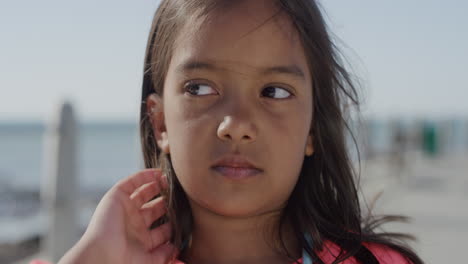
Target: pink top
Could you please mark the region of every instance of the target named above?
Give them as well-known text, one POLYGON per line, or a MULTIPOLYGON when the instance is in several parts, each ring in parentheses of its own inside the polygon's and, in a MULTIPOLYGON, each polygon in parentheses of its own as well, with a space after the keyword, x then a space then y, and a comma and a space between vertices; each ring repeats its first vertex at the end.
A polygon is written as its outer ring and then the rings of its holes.
MULTIPOLYGON (((376 257, 380 264, 411 264, 411 262, 395 250, 383 245, 372 243, 362 243, 366 248, 372 252, 372 254, 376 257)), ((324 244, 324 249, 317 256, 325 263, 332 263, 340 253, 340 248, 336 244, 326 241, 324 244)), ((354 257, 351 257, 342 263, 345 264, 359 264, 354 257)), ((29 263, 32 264, 51 264, 44 261, 34 260, 29 263)), ((185 264, 185 263, 177 259, 174 264, 185 264)), ((293 264, 302 263, 302 258, 293 263, 293 264)))
MULTIPOLYGON (((398 252, 386 246, 380 244, 372 243, 363 243, 364 246, 376 257, 380 264, 411 264, 411 262, 398 252)), ((325 263, 332 263, 340 253, 340 248, 336 244, 326 241, 324 244, 324 249, 317 256, 325 263)), ((351 257, 342 263, 344 264, 358 264, 357 260, 353 257, 351 257)))
MULTIPOLYGON (((362 243, 366 248, 371 251, 374 256, 376 257, 380 264, 411 264, 411 262, 402 255, 396 251, 386 246, 378 244, 372 243, 362 243)), ((340 253, 340 248, 335 244, 327 240, 324 244, 324 249, 317 256, 325 263, 332 263, 340 253)), ((342 262, 344 264, 360 264, 354 257, 349 257, 346 261, 342 262)), ((173 264, 186 264, 179 260, 178 260, 173 264)), ((294 264, 298 263, 302 264, 302 258, 297 260, 294 264)))

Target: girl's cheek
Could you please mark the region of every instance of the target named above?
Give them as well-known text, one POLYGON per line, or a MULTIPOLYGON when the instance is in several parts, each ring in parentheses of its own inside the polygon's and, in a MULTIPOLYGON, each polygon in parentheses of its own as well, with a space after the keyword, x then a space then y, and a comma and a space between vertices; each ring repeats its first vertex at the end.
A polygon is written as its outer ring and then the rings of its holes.
POLYGON ((180 95, 177 101, 177 111, 182 119, 187 120, 191 120, 198 119, 203 116, 212 115, 216 112, 215 108, 217 100, 211 96, 211 98, 191 98, 187 95, 180 95))
POLYGON ((193 137, 202 137, 206 135, 208 130, 215 126, 212 122, 216 122, 217 118, 216 114, 205 106, 193 104, 180 103, 172 110, 170 124, 174 131, 178 135, 175 137, 183 137, 181 138, 176 138, 175 141, 184 141, 188 140, 191 141, 193 137))
POLYGON ((303 103, 298 100, 293 99, 286 102, 285 101, 281 102, 265 102, 258 110, 259 115, 259 119, 263 120, 269 127, 273 131, 281 131, 281 134, 285 136, 297 137, 298 130, 300 131, 311 122, 311 114, 307 110, 309 106, 303 103))

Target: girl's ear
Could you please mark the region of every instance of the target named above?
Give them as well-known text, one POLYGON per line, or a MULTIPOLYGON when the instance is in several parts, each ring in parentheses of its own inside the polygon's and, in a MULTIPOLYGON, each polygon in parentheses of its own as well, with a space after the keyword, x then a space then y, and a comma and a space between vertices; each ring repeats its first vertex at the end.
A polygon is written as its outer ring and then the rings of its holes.
POLYGON ((154 135, 159 148, 164 152, 168 154, 170 151, 167 131, 165 126, 163 102, 162 98, 158 94, 153 93, 148 96, 146 101, 147 111, 148 116, 151 122, 154 135))
POLYGON ((307 137, 306 147, 305 150, 305 154, 306 156, 310 156, 314 153, 313 142, 312 136, 310 133, 307 137))

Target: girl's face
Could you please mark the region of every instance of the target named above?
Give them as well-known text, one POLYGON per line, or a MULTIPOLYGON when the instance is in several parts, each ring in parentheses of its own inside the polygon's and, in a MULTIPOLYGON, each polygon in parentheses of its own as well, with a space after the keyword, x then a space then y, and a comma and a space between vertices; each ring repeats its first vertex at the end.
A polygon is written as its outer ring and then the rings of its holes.
MULTIPOLYGON (((178 179, 189 198, 192 209, 202 208, 220 215, 241 217, 258 215, 282 209, 297 182, 305 154, 312 155, 312 140, 309 134, 312 116, 312 85, 305 54, 297 33, 288 17, 282 14, 268 20, 277 10, 262 1, 245 1, 221 13, 215 14, 199 29, 193 32, 193 24, 188 23, 179 34, 165 81, 163 101, 164 123, 154 125, 160 147, 171 155, 171 160, 178 179), (254 176, 242 179, 233 179, 224 176, 212 167, 224 155, 238 155, 244 157, 262 171, 254 176)), ((161 107, 153 95, 149 100, 151 105, 161 107)))

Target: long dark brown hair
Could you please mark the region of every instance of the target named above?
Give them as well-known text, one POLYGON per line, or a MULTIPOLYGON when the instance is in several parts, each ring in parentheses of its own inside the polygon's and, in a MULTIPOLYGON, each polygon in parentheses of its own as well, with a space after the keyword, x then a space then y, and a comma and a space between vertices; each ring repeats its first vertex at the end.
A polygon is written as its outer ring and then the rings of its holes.
MULTIPOLYGON (((357 90, 350 75, 344 67, 342 57, 330 35, 318 4, 313 0, 271 0, 276 2, 281 11, 289 16, 298 32, 308 60, 312 78, 313 114, 311 133, 314 139, 314 155, 305 156, 298 181, 281 215, 280 228, 286 223, 290 223, 303 249, 307 251, 316 263, 323 263, 316 253, 322 250, 324 241, 330 241, 341 247, 342 251, 334 263, 338 263, 353 256, 363 263, 378 263, 377 259, 363 246, 363 242, 371 242, 385 245, 399 252, 412 262, 418 264, 424 262, 402 241, 410 236, 404 234, 388 233, 378 233, 374 230, 384 222, 404 219, 396 216, 363 216, 359 200, 355 173, 347 149, 345 135, 350 130, 347 121, 346 109, 350 105, 359 106, 357 90), (306 239, 303 234, 310 234, 311 240, 306 239)), ((182 248, 189 237, 192 229, 192 217, 188 200, 174 172, 169 154, 164 154, 156 143, 145 103, 149 95, 153 93, 163 96, 163 86, 177 35, 189 19, 204 19, 215 9, 227 7, 240 1, 224 0, 163 0, 155 14, 148 41, 144 67, 144 73, 140 119, 140 131, 143 155, 146 168, 161 168, 168 177, 170 187, 167 192, 168 212, 165 221, 169 219, 174 227, 172 241, 177 247, 182 248)), ((281 245, 287 253, 280 234, 281 245)))

